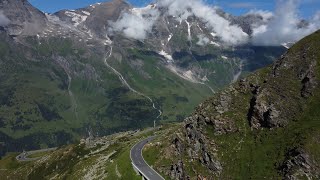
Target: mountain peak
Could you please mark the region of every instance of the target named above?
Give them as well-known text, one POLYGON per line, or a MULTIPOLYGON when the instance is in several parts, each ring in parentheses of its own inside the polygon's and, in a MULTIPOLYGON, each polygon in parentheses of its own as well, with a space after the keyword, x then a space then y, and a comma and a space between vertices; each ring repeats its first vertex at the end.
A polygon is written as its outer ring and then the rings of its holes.
POLYGON ((124 0, 111 0, 111 1, 96 3, 89 6, 89 7, 96 8, 98 6, 103 6, 101 7, 106 6, 111 6, 115 7, 121 5, 125 5, 123 4, 128 5, 130 4, 126 1, 124 0))
POLYGON ((10 35, 35 35, 45 27, 47 23, 47 20, 45 14, 34 7, 26 0, 2 0, 4 1, 0 1, 0 8, 3 12, 3 15, 11 21, 9 23, 6 29, 10 35))

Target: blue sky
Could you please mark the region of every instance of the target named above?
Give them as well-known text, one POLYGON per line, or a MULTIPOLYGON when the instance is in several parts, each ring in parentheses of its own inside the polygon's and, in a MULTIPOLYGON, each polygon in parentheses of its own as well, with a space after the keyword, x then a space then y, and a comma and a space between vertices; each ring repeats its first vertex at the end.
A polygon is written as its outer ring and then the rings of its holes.
MULTIPOLYGON (((220 6, 227 12, 237 15, 242 14, 247 12, 251 9, 257 9, 268 10, 272 11, 274 9, 276 0, 217 0, 203 0, 208 3, 220 6)), ((88 5, 103 1, 109 1, 107 0, 30 0, 28 1, 41 10, 45 12, 51 12, 49 13, 55 12, 62 9, 74 9, 88 6, 88 5)), ((320 0, 301 0, 300 12, 302 17, 308 18, 315 14, 316 12, 320 10, 320 0)), ((142 6, 152 2, 152 0, 127 0, 135 6, 142 6)))

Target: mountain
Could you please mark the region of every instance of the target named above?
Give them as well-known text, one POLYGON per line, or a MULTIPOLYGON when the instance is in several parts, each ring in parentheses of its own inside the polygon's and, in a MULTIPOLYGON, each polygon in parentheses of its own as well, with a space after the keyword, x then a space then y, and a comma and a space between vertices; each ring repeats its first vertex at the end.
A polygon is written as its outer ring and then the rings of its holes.
MULTIPOLYGON (((76 141, 93 131, 95 135, 101 136, 123 131, 153 126, 154 119, 158 123, 181 122, 192 110, 199 103, 221 89, 254 71, 271 63, 287 49, 283 47, 255 46, 249 43, 239 44, 228 44, 221 34, 207 23, 203 16, 191 15, 179 21, 178 17, 170 14, 170 8, 159 4, 152 4, 142 8, 134 8, 124 1, 116 0, 110 2, 94 4, 88 7, 75 10, 64 10, 51 14, 43 13, 30 5, 26 0, 0 1, 0 11, 8 20, 7 25, 1 25, 0 34, 0 70, 0 143, 4 147, 1 153, 58 146, 76 141), (146 27, 123 23, 126 17, 143 23, 146 27), (145 39, 139 39, 127 35, 145 37, 145 39)), ((217 9, 210 9, 207 11, 233 30, 240 30, 241 37, 249 38, 250 22, 259 23, 262 18, 251 18, 247 21, 245 16, 240 20, 217 9)), ((235 42, 241 41, 236 37, 231 36, 230 41, 235 42)))
POLYGON ((134 170, 130 161, 130 150, 134 145, 147 137, 157 135, 156 139, 144 146, 143 155, 145 160, 163 176, 167 179, 304 179, 319 179, 320 148, 319 143, 320 133, 319 110, 318 112, 320 95, 319 77, 320 73, 319 65, 320 55, 318 51, 320 36, 320 30, 297 43, 270 66, 263 68, 231 85, 203 102, 197 107, 192 115, 188 117, 181 123, 166 124, 156 129, 151 128, 140 131, 131 131, 95 138, 91 136, 77 143, 63 146, 51 151, 30 153, 26 158, 39 158, 33 161, 17 162, 16 157, 20 153, 8 153, 0 162, 0 166, 4 179, 129 179, 142 179, 134 170))
POLYGON ((187 117, 179 128, 176 128, 173 134, 168 133, 161 136, 156 140, 162 146, 151 145, 146 148, 144 154, 149 159, 148 163, 169 179, 215 179, 264 179, 319 179, 320 155, 319 141, 320 137, 319 104, 320 94, 319 78, 320 74, 319 67, 320 55, 318 51, 320 36, 320 31, 317 32, 303 39, 292 47, 273 64, 254 73, 234 84, 200 104, 191 116, 187 117), (157 153, 157 157, 151 156, 157 153))
POLYGON ((0 8, 2 12, 10 21, 9 25, 6 28, 6 29, 10 35, 35 35, 39 32, 43 30, 43 29, 47 24, 47 20, 45 14, 40 11, 32 6, 27 0, 2 0, 0 3, 0 8))
POLYGON ((59 17, 60 20, 69 24, 73 24, 79 28, 83 28, 85 30, 89 31, 100 38, 106 38, 106 33, 108 26, 108 21, 116 21, 120 16, 123 11, 126 11, 132 8, 128 3, 122 0, 115 0, 113 1, 107 2, 94 4, 88 7, 75 10, 66 10, 60 11, 54 14, 55 16, 59 17))

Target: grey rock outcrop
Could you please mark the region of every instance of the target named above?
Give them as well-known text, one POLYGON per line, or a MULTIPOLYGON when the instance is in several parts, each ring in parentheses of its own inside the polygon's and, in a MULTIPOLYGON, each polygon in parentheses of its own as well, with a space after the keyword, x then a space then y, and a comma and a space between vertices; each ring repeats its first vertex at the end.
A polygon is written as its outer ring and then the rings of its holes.
POLYGON ((301 71, 299 76, 301 80, 302 87, 301 92, 301 96, 305 98, 312 96, 314 88, 315 88, 318 83, 316 79, 315 71, 316 61, 311 61, 313 62, 309 65, 307 70, 303 71, 303 70, 301 71))
POLYGON ((5 26, 5 28, 10 35, 18 36, 19 35, 35 35, 39 32, 43 30, 47 25, 47 19, 44 13, 35 8, 26 0, 4 0, 0 1, 0 11, 2 11, 4 15, 8 18, 10 22, 5 26))
POLYGON ((304 103, 312 94, 318 83, 318 80, 315 73, 316 61, 311 53, 307 53, 310 51, 310 47, 304 47, 301 51, 293 56, 292 55, 284 54, 273 66, 270 75, 263 81, 269 83, 261 83, 255 87, 255 88, 252 92, 253 95, 251 101, 250 108, 248 112, 248 119, 250 124, 253 129, 283 127, 289 123, 287 119, 293 119, 296 115, 292 112, 296 113, 302 111, 302 106, 298 104, 304 103), (287 101, 289 97, 295 101, 291 103, 287 101), (274 84, 277 81, 282 83, 274 84))
POLYGON ((269 104, 268 102, 264 100, 266 97, 268 93, 265 91, 258 95, 254 96, 251 103, 251 109, 249 110, 250 124, 254 129, 257 129, 263 127, 271 128, 276 127, 283 126, 286 124, 283 124, 283 123, 279 117, 280 113, 273 104, 269 104))
POLYGON ((320 177, 320 171, 319 167, 317 167, 314 161, 310 156, 310 155, 305 152, 301 149, 296 149, 289 151, 287 154, 287 158, 284 162, 282 166, 281 165, 280 170, 286 180, 296 180, 301 178, 302 177, 306 177, 309 179, 319 179, 320 177))
POLYGON ((170 178, 173 179, 178 180, 182 180, 186 179, 184 172, 184 165, 182 161, 179 161, 178 163, 171 166, 170 178))
POLYGON ((185 125, 186 137, 188 145, 187 151, 190 158, 191 158, 196 161, 199 161, 205 166, 213 172, 218 174, 222 171, 222 167, 220 163, 217 159, 212 153, 212 149, 216 148, 215 147, 210 145, 209 147, 208 144, 212 144, 209 141, 208 137, 205 136, 202 131, 203 124, 201 123, 205 123, 203 117, 201 116, 195 115, 191 117, 190 117, 185 120, 185 125))
POLYGON ((58 17, 63 21, 69 24, 75 23, 73 21, 75 17, 83 18, 80 25, 76 24, 77 28, 79 28, 89 32, 100 38, 105 38, 109 28, 110 28, 110 23, 118 20, 122 13, 127 12, 131 7, 126 1, 122 0, 115 0, 108 2, 98 3, 88 6, 88 7, 75 10, 64 10, 57 12, 54 14, 58 17))

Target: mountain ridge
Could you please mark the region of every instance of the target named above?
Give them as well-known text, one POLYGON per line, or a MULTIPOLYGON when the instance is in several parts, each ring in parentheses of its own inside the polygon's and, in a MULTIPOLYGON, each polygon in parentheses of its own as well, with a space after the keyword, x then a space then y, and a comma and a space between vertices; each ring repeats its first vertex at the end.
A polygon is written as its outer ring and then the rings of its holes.
POLYGON ((320 55, 317 50, 319 46, 320 31, 305 38, 293 46, 277 61, 273 65, 258 71, 244 79, 243 79, 199 105, 191 116, 185 119, 179 130, 173 135, 167 134, 157 140, 162 143, 161 150, 154 150, 159 147, 152 146, 144 152, 149 155, 149 151, 162 154, 151 163, 157 170, 171 179, 180 179, 200 177, 229 179, 233 177, 258 179, 264 177, 289 179, 314 178, 319 178, 319 145, 313 144, 319 140, 318 130, 320 126, 317 108, 319 96, 319 65, 320 55))
POLYGON ((4 0, 0 2, 0 8, 3 12, 3 13, 10 21, 8 25, 6 25, 5 29, 7 30, 9 34, 16 36, 21 35, 35 35, 45 27, 47 23, 47 20, 44 13, 43 13, 39 10, 33 7, 28 1, 24 0, 16 0, 12 1, 4 0))
MULTIPOLYGON (((205 25, 194 16, 180 23, 172 16, 161 16, 153 28, 152 38, 142 41, 126 37, 123 33, 109 31, 112 25, 123 18, 125 13, 132 13, 137 15, 147 9, 141 8, 134 8, 122 1, 97 4, 76 10, 66 10, 51 14, 44 14, 33 8, 21 8, 23 17, 19 17, 19 11, 15 11, 7 4, 3 14, 8 16, 10 23, 4 27, 2 34, 1 52, 6 53, 1 60, 4 64, 1 77, 11 77, 1 83, 4 92, 11 92, 10 101, 10 106, 0 105, 1 122, 1 137, 6 145, 5 151, 36 149, 41 147, 61 145, 61 143, 69 143, 88 135, 89 130, 95 131, 99 135, 106 135, 121 131, 152 126, 155 119, 159 123, 182 121, 186 115, 190 113, 195 105, 230 83, 247 74, 272 62, 276 56, 281 54, 286 49, 282 47, 259 47, 248 45, 231 47, 222 45, 219 38, 213 36, 210 29, 205 30, 205 25), (38 22, 41 26, 34 31, 24 25, 38 22), (109 68, 105 63, 105 57, 109 55, 111 45, 113 49, 112 55, 108 60, 109 68), (142 96, 129 90, 127 84, 135 90, 147 96, 142 96), (209 41, 205 37, 201 37, 201 28, 210 37, 209 41), (158 110, 162 111, 162 116, 158 118, 158 110), (35 16, 26 16, 30 11, 35 16), (119 72, 121 76, 114 72, 113 69, 119 72), (61 136, 66 137, 60 142, 61 136), (189 29, 191 34, 191 39, 189 39, 189 29), (13 67, 8 70, 4 67, 13 67)), ((5 1, 12 4, 16 3, 21 6, 22 1, 5 1)), ((147 8, 157 8, 153 5, 147 8)))

